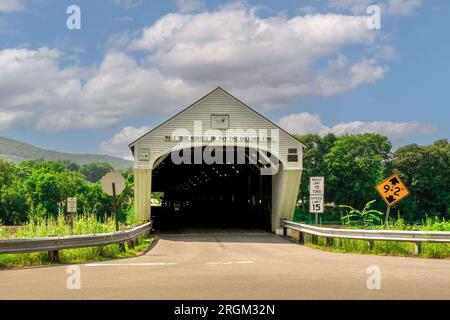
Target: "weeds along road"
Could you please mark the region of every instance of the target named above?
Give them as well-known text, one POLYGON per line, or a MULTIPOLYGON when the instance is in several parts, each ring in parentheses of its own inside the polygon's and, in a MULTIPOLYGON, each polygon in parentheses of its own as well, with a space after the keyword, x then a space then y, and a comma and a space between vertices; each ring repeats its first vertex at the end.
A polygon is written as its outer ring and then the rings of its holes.
POLYGON ((0 271, 0 299, 450 299, 450 260, 442 260, 329 253, 296 244, 273 234, 254 230, 185 230, 180 233, 160 233, 158 243, 148 254, 139 257, 98 263, 79 265, 81 285, 80 291, 67 289, 68 266, 60 266, 0 271), (368 290, 367 285, 367 268, 372 265, 379 266, 381 273, 381 290, 368 290))

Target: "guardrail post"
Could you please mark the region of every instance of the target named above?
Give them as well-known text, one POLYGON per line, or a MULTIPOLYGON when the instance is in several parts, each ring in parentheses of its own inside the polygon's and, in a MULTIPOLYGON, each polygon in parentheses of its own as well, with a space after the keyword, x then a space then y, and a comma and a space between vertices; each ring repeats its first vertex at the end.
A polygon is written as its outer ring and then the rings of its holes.
POLYGON ((283 227, 283 236, 286 237, 287 235, 287 229, 284 225, 283 227))
POLYGON ((305 242, 305 233, 300 231, 299 230, 299 234, 298 243, 303 245, 305 242))
POLYGON ((316 245, 318 245, 318 236, 316 235, 311 235, 311 242, 316 245))
POLYGON ((414 254, 416 255, 420 255, 422 251, 422 243, 420 242, 415 242, 414 245, 414 254))
POLYGON ((59 251, 57 250, 51 250, 49 251, 48 252, 48 258, 49 262, 53 263, 55 262, 59 262, 59 251))
POLYGON ((368 242, 367 240, 368 250, 371 251, 374 247, 374 242, 373 240, 369 240, 368 242))
POLYGON ((149 235, 156 229, 153 229, 153 222, 150 222, 150 227, 148 231, 143 234, 144 238, 145 237, 151 236, 149 235))
POLYGON ((333 238, 326 238, 326 246, 328 247, 332 247, 333 245, 333 238))

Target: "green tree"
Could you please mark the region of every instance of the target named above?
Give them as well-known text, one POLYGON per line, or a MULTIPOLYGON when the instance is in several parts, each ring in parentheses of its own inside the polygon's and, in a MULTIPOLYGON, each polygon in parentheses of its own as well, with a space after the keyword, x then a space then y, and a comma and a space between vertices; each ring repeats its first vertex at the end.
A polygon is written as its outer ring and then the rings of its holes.
POLYGON ((339 137, 335 142, 333 146, 323 159, 324 169, 326 173, 326 197, 327 201, 332 201, 336 203, 346 203, 353 207, 363 207, 369 200, 378 197, 375 188, 376 184, 382 179, 385 168, 389 160, 391 145, 387 137, 376 134, 363 134, 361 135, 351 135, 339 137))
POLYGON ((66 168, 70 171, 80 172, 80 165, 77 164, 77 163, 69 161, 70 160, 60 160, 59 162, 63 163, 66 168))
POLYGON ((60 208, 59 204, 61 203, 63 199, 61 193, 60 184, 58 183, 58 179, 56 175, 52 173, 36 173, 31 176, 28 185, 31 191, 33 202, 37 205, 41 205, 46 211, 50 215, 56 216, 60 208))
POLYGON ((97 182, 106 174, 114 170, 112 166, 107 163, 92 163, 81 166, 79 171, 85 176, 88 181, 93 182, 97 182))
MULTIPOLYGON (((27 161, 18 165, 21 169, 25 188, 32 201, 33 206, 40 216, 56 216, 59 211, 65 211, 67 197, 77 197, 87 191, 87 182, 82 174, 68 170, 64 162, 41 162, 27 161)), ((82 212, 85 203, 79 201, 79 206, 82 212)))
POLYGON ((16 225, 20 224, 26 220, 28 211, 30 207, 30 202, 22 186, 19 182, 15 182, 11 185, 7 186, 3 185, 0 189, 0 219, 4 224, 9 225, 16 225))
MULTIPOLYGON (((78 214, 94 214, 100 219, 110 216, 112 211, 112 199, 102 191, 100 184, 87 181, 85 175, 76 171, 77 167, 66 161, 55 161, 29 160, 16 164, 0 161, 0 221, 5 224, 21 224, 27 222, 30 217, 38 220, 57 215, 60 211, 66 211, 67 197, 77 197, 78 214)), ((126 220, 125 213, 133 204, 133 172, 129 170, 124 173, 126 180, 126 187, 124 191, 119 197, 119 209, 122 214, 122 220, 126 220)), ((95 164, 84 166, 85 172, 94 180, 113 169, 108 165, 95 164)))
POLYGON ((15 165, 4 161, 0 160, 0 221, 5 224, 19 224, 24 221, 26 221, 27 213, 31 201, 28 198, 18 174, 18 170, 15 165))
POLYGON ((428 146, 419 146, 415 144, 408 145, 398 149, 394 154, 392 162, 393 169, 400 175, 411 191, 411 196, 400 202, 398 206, 405 220, 412 221, 424 219, 426 215, 431 215, 444 217, 449 215, 450 192, 450 146, 447 140, 439 140, 428 146))
POLYGON ((16 171, 14 165, 2 160, 0 160, 0 186, 10 185, 13 181, 15 177, 16 171))
POLYGON ((329 134, 322 138, 319 135, 309 134, 304 136, 296 135, 294 137, 305 145, 303 152, 303 165, 304 169, 302 174, 301 183, 301 187, 299 193, 299 198, 301 201, 303 211, 307 211, 306 204, 309 200, 309 187, 310 177, 315 176, 325 176, 326 172, 323 163, 324 156, 328 153, 333 146, 337 138, 333 134, 329 134))

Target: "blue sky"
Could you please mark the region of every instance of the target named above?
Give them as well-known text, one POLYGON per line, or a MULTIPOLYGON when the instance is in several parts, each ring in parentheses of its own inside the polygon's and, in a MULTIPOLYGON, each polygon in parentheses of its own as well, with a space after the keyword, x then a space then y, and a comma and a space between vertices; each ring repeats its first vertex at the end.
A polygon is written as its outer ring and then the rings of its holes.
POLYGON ((449 138, 450 64, 450 49, 448 17, 450 2, 443 0, 402 0, 240 1, 236 2, 188 0, 165 1, 127 0, 65 1, 57 0, 0 0, 0 135, 18 139, 42 147, 71 152, 105 153, 128 157, 127 143, 216 87, 221 86, 290 131, 296 133, 345 133, 377 132, 389 135, 395 147, 412 142, 426 144, 440 138, 449 138), (381 11, 381 30, 369 30, 366 25, 367 6, 377 4, 381 11), (81 8, 81 30, 70 30, 66 27, 67 7, 74 4, 81 8))

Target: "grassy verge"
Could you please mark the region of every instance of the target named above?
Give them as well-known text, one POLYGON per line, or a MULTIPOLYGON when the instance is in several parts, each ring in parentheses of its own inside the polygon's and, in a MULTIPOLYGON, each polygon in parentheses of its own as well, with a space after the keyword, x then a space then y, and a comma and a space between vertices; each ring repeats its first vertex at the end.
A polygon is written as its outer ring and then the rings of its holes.
MULTIPOLYGON (((307 246, 338 253, 349 253, 368 254, 379 255, 402 256, 414 256, 414 245, 411 243, 403 242, 381 241, 375 241, 371 249, 369 249, 367 242, 359 240, 339 239, 333 239, 333 244, 330 248, 326 246, 325 239, 319 237, 319 241, 318 246, 309 242, 306 243, 307 246)), ((444 244, 422 243, 422 251, 419 256, 426 258, 450 258, 450 244, 444 244)))
MULTIPOLYGON (((415 256, 414 243, 404 242, 382 241, 374 241, 373 246, 369 249, 367 241, 346 239, 333 239, 332 246, 327 247, 325 238, 319 237, 318 246, 307 241, 306 245, 310 247, 317 248, 333 252, 344 253, 372 254, 377 255, 408 256, 415 256)), ((450 231, 450 221, 441 221, 431 218, 426 220, 420 225, 406 225, 401 218, 389 226, 389 230, 402 230, 425 231, 450 231)), ((419 256, 426 258, 450 258, 450 244, 423 243, 421 252, 419 256)), ((381 229, 384 227, 373 227, 370 229, 381 229)))
MULTIPOLYGON (((114 259, 132 257, 143 253, 150 245, 153 240, 152 238, 140 238, 138 244, 133 248, 129 248, 126 244, 124 250, 121 250, 118 244, 110 245, 102 247, 90 247, 86 248, 62 250, 59 252, 60 256, 60 263, 65 264, 74 264, 91 262, 95 262, 114 259)), ((0 254, 0 269, 4 269, 21 267, 40 266, 52 264, 48 260, 48 256, 47 252, 39 252, 37 253, 11 254, 0 254)))
MULTIPOLYGON (((0 239, 17 238, 34 238, 52 236, 76 235, 115 232, 115 225, 113 219, 108 219, 103 222, 98 221, 93 215, 81 216, 74 219, 73 233, 71 233, 70 226, 66 221, 64 216, 60 215, 58 218, 39 222, 32 222, 24 226, 12 228, 8 227, 0 227, 0 239)), ((137 242, 134 248, 129 248, 127 244, 122 250, 118 244, 116 244, 100 247, 93 247, 74 249, 61 250, 59 253, 60 257, 60 263, 82 263, 120 258, 132 257, 144 252, 149 246, 153 239, 149 238, 140 237, 137 242)), ((40 266, 49 264, 47 252, 38 252, 36 253, 12 254, 0 254, 0 269, 19 267, 36 266, 40 266)), ((121 225, 119 229, 125 229, 133 226, 121 225)))

